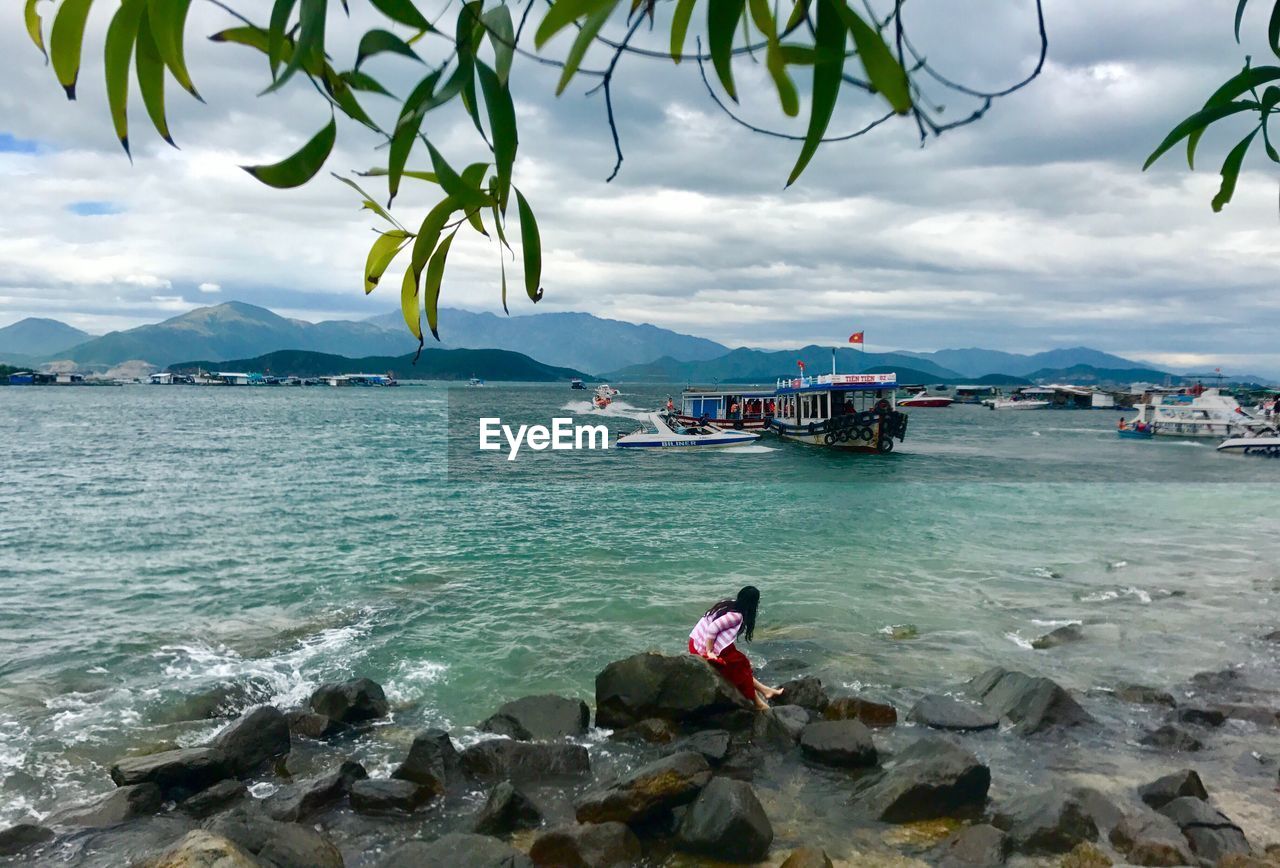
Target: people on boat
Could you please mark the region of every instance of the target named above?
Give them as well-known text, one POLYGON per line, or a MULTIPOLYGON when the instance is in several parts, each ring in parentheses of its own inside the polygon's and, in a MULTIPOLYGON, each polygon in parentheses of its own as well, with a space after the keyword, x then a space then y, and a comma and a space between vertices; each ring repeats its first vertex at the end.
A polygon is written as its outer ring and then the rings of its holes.
POLYGON ((672 397, 668 396, 666 400, 666 409, 668 413, 674 412, 674 405, 672 397))
POLYGON ((767 700, 780 696, 782 691, 765 685, 754 678, 750 660, 735 646, 739 635, 747 642, 752 640, 758 610, 760 591, 753 586, 744 586, 735 598, 721 600, 708 609, 691 632, 688 647, 690 652, 707 660, 759 710, 768 710, 767 700))
POLYGON ((729 412, 729 418, 736 418, 738 414, 739 407, 738 402, 734 401, 730 403, 729 412))

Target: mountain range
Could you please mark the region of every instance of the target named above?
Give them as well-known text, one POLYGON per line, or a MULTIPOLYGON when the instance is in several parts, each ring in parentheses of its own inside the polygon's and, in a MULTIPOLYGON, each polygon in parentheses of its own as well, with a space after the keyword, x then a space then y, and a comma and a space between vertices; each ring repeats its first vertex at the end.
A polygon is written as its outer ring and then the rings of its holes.
POLYGON ((170 365, 168 369, 176 373, 219 370, 269 373, 276 376, 318 377, 327 375, 392 372, 399 379, 463 380, 475 377, 483 379, 524 382, 553 382, 585 377, 584 373, 573 369, 546 365, 522 354, 505 350, 439 349, 426 347, 415 361, 415 353, 395 357, 381 356, 349 358, 338 355, 300 350, 283 350, 252 358, 228 360, 191 361, 170 365))
POLYGON ((1029 377, 1036 372, 1045 369, 1062 369, 1077 365, 1087 365, 1095 368, 1118 370, 1144 368, 1151 368, 1149 364, 1129 360, 1122 357, 1085 347, 1055 349, 1028 355, 980 348, 946 349, 926 353, 903 351, 902 355, 923 358, 970 378, 990 374, 1006 374, 1019 377, 1029 377))
POLYGON ((88 333, 54 319, 30 317, 0 329, 0 349, 5 357, 23 360, 48 356, 78 345, 91 337, 88 333))

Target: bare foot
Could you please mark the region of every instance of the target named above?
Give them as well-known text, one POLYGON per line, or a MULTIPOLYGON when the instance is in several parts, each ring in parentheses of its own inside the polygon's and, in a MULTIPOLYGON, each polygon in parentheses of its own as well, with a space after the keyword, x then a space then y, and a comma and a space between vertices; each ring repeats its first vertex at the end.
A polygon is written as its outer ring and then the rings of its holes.
POLYGON ((764 692, 769 699, 777 698, 782 695, 784 691, 781 689, 770 688, 766 688, 764 692))
POLYGON ((755 704, 757 711, 770 711, 770 706, 758 697, 755 699, 755 704))

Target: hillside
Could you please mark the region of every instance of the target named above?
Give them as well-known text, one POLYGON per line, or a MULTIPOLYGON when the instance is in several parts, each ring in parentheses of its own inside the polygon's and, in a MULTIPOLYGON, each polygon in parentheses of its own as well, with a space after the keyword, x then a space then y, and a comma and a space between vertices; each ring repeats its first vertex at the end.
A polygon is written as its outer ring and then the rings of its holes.
POLYGON ((1144 382, 1162 384, 1167 381, 1173 385, 1180 385, 1186 378, 1165 371, 1148 368, 1101 368, 1086 364, 1077 364, 1064 368, 1043 368, 1028 375, 1031 380, 1044 383, 1070 383, 1080 385, 1126 385, 1136 382, 1144 382))
POLYGON ((250 358, 215 361, 187 361, 168 366, 169 371, 187 373, 197 371, 236 371, 266 373, 276 376, 317 377, 327 375, 362 373, 391 373, 401 380, 466 380, 474 376, 482 379, 529 382, 553 382, 585 377, 584 373, 572 369, 545 365, 525 355, 503 350, 438 349, 426 347, 414 365, 414 354, 352 358, 331 354, 297 350, 284 350, 250 358))
MULTIPOLYGON (((830 372, 832 364, 831 348, 812 345, 801 349, 771 352, 741 348, 733 350, 718 358, 702 361, 681 361, 667 357, 648 364, 632 366, 611 372, 604 377, 613 381, 694 383, 770 383, 781 377, 792 376, 798 372, 797 361, 803 361, 810 375, 830 372)), ((868 353, 841 347, 837 352, 836 369, 842 373, 856 373, 879 367, 889 370, 911 370, 925 382, 955 382, 963 378, 958 373, 923 359, 896 353, 868 353)))
POLYGON ((1038 370, 1048 368, 1059 369, 1082 365, 1119 370, 1148 367, 1142 363, 1086 347, 1072 347, 1055 349, 1028 355, 980 348, 945 349, 927 353, 903 353, 916 358, 927 359, 970 378, 990 374, 1005 374, 1021 377, 1028 377, 1038 370))
POLYGON ((7 361, 13 359, 24 361, 32 357, 42 357, 68 349, 92 337, 88 333, 56 320, 44 318, 29 317, 0 329, 0 360, 7 361))

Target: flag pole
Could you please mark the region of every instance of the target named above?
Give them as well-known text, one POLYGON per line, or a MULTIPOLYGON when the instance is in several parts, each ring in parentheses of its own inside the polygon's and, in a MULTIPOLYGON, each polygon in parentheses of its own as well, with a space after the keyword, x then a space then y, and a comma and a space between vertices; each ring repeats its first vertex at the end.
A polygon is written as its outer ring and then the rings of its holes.
POLYGON ((836 375, 836 349, 833 345, 832 350, 832 373, 833 379, 836 375))

